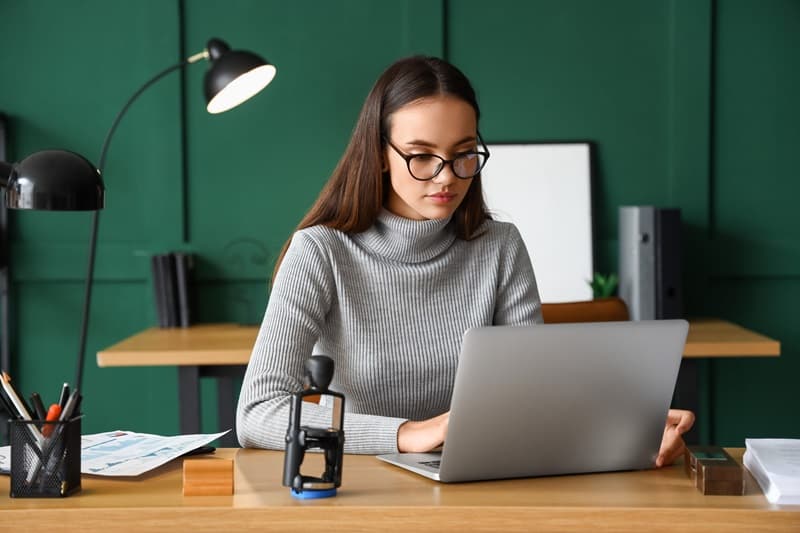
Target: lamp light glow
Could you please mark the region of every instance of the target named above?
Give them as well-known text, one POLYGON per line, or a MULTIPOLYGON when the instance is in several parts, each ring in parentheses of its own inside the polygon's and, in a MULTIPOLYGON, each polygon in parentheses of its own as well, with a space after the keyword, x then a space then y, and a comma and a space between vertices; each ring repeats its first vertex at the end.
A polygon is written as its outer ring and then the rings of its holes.
POLYGON ((266 64, 257 67, 236 78, 216 94, 207 104, 207 111, 212 114, 217 114, 228 110, 239 105, 259 92, 267 86, 272 80, 276 73, 276 69, 274 65, 266 64))
POLYGON ((233 50, 223 41, 217 38, 213 38, 208 41, 206 48, 206 58, 210 61, 210 66, 205 76, 204 87, 207 104, 207 112, 214 114, 221 113, 239 105, 265 88, 272 80, 276 73, 276 68, 263 58, 249 51, 233 50))

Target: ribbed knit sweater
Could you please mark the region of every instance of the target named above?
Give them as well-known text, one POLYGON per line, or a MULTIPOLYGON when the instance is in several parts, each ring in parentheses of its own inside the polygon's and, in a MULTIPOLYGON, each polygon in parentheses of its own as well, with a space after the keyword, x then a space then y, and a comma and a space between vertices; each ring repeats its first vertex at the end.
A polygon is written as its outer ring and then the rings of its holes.
MULTIPOLYGON (((488 220, 479 230, 480 236, 469 241, 456 238, 449 219, 416 221, 398 217, 384 210, 374 225, 364 233, 348 234, 320 225, 296 231, 276 277, 243 383, 237 411, 237 433, 241 446, 283 449, 288 424, 290 395, 302 388, 304 363, 312 354, 326 354, 336 362, 331 389, 345 394, 345 453, 397 453, 397 428, 407 420, 423 420, 448 411, 463 333, 471 327, 491 325, 521 325, 541 322, 540 304, 532 266, 518 230, 511 224, 488 220)), ((329 406, 303 403, 303 425, 329 427, 332 418, 329 406)))

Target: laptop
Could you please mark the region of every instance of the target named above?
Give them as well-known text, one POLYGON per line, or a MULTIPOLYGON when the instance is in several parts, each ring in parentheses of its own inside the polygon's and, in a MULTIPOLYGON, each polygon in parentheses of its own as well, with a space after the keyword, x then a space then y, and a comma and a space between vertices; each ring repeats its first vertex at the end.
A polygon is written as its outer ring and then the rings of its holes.
POLYGON ((686 320, 639 321, 481 327, 468 330, 464 335, 452 398, 447 437, 441 452, 413 454, 409 453, 378 455, 378 459, 441 482, 455 482, 644 469, 653 468, 658 453, 688 331, 686 320))

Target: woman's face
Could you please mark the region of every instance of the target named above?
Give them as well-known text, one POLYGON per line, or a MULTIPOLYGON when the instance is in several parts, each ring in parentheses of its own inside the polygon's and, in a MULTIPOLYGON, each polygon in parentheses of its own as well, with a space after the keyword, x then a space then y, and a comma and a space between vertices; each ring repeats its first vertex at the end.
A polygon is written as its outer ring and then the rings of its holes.
POLYGON ((386 145, 384 155, 390 176, 390 189, 385 207, 395 215, 414 220, 439 219, 451 216, 463 200, 473 180, 458 178, 453 172, 452 165, 446 165, 437 176, 428 181, 419 181, 410 174, 406 161, 397 150, 406 155, 419 154, 434 154, 448 160, 462 153, 476 150, 477 123, 474 109, 463 100, 450 96, 436 96, 423 98, 402 107, 390 116, 389 140, 398 150, 386 145))

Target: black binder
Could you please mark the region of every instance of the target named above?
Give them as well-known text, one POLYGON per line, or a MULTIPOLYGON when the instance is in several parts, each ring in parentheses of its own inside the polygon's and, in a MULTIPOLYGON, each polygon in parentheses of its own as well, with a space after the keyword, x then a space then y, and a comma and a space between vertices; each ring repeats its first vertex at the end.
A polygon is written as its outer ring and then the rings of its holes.
POLYGON ((168 315, 166 306, 164 282, 161 271, 160 258, 159 254, 151 256, 151 267, 154 295, 154 299, 156 307, 157 322, 159 327, 164 328, 168 327, 168 315))
POLYGON ((192 254, 181 252, 171 252, 173 253, 158 254, 151 257, 151 267, 153 279, 153 288, 159 328, 189 327, 192 322, 192 310, 191 281, 194 261, 192 254))
POLYGON ((159 256, 159 261, 160 273, 162 278, 167 320, 167 327, 178 327, 178 306, 175 268, 175 264, 173 255, 168 253, 159 256))
POLYGON ((668 208, 656 209, 655 229, 656 233, 655 245, 656 263, 656 319, 662 319, 683 318, 683 307, 681 273, 681 215, 679 209, 668 208))
POLYGON ((191 273, 193 269, 193 258, 191 254, 177 252, 173 254, 175 267, 177 296, 178 321, 177 325, 181 327, 188 327, 192 324, 191 301, 191 273))

